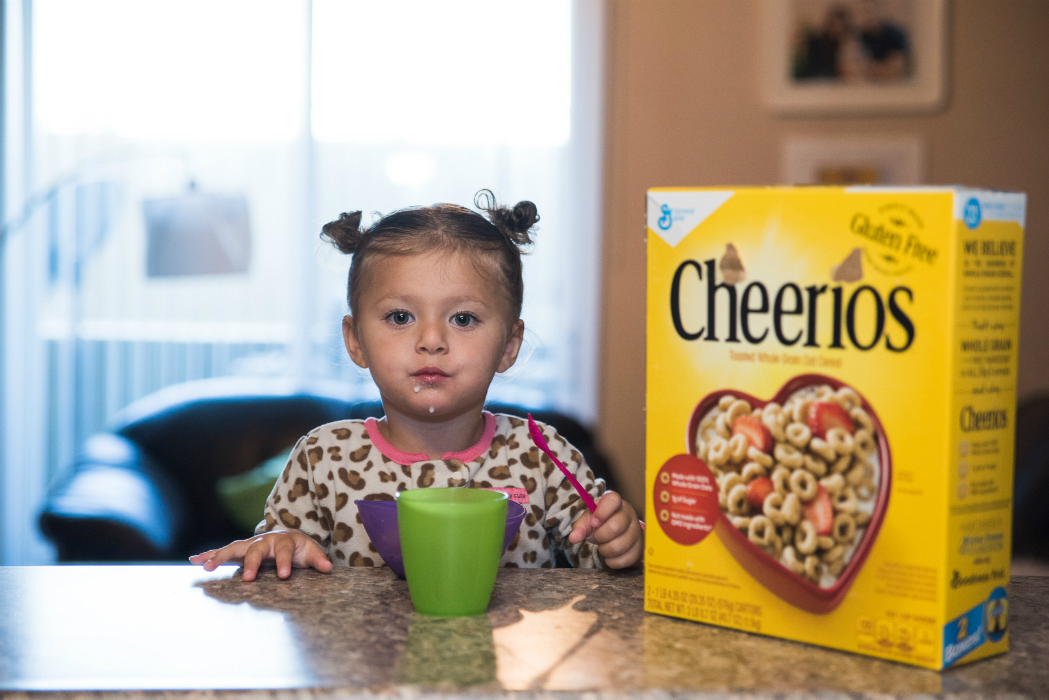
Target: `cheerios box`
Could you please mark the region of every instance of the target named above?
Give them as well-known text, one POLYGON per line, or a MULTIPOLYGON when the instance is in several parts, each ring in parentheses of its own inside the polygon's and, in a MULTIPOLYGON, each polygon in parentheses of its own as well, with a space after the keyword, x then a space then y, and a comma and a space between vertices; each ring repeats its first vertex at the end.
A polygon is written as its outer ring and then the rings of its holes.
POLYGON ((646 611, 939 669, 1006 652, 1017 351, 1025 195, 960 188, 785 187, 781 188, 657 188, 648 191, 647 240, 646 611))

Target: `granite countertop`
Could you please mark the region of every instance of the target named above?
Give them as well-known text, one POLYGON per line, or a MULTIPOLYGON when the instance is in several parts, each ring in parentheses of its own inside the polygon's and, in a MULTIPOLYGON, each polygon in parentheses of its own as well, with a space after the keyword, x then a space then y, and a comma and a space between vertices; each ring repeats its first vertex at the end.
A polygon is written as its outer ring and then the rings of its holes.
POLYGON ((573 695, 644 698, 773 697, 1044 697, 1049 690, 1049 578, 1017 577, 1010 585, 1012 652, 942 673, 642 612, 643 573, 563 570, 501 570, 487 616, 457 619, 428 618, 413 613, 406 585, 387 569, 338 569, 327 575, 300 569, 286 582, 265 568, 256 582, 243 583, 235 566, 209 573, 189 566, 130 567, 33 567, 0 569, 0 690, 5 698, 40 700, 59 691, 77 691, 77 697, 233 697, 283 698, 370 697, 483 697, 573 695))

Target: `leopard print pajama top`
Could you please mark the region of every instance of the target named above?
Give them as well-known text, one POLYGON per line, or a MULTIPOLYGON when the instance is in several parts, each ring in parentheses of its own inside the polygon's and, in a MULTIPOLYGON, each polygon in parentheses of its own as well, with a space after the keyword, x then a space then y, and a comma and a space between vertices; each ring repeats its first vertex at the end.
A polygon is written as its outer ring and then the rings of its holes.
MULTIPOLYGON (((366 534, 354 500, 392 500, 397 491, 435 486, 492 488, 505 491, 528 511, 520 530, 501 559, 502 567, 552 567, 556 550, 561 549, 574 567, 603 567, 595 547, 586 542, 573 545, 567 539, 573 524, 587 508, 558 467, 532 443, 526 422, 510 415, 484 413, 485 427, 480 441, 465 451, 445 454, 441 459, 429 459, 423 454, 407 454, 393 447, 379 432, 375 419, 338 421, 316 428, 298 441, 265 506, 264 519, 255 529, 257 535, 280 527, 302 531, 320 544, 334 565, 379 566, 384 564, 366 534)), ((595 478, 580 454, 550 426, 538 424, 552 451, 596 500, 606 489, 604 481, 595 478)))

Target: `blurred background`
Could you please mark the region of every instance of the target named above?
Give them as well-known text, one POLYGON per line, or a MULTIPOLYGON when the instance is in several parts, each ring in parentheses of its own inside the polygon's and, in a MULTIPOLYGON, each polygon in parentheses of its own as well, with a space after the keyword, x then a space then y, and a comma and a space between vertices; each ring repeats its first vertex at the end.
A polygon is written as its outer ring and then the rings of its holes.
MULTIPOLYGON (((1019 379, 1020 401, 1049 395, 1049 277, 1042 269, 1049 260, 1049 3, 1038 0, 894 0, 890 2, 795 0, 536 0, 530 2, 295 0, 10 0, 3 2, 0 343, 0 563, 47 563, 63 556, 41 532, 37 520, 95 435, 129 426, 240 379, 282 395, 312 393, 350 405, 378 397, 370 379, 347 360, 340 335, 349 260, 318 240, 320 226, 347 210, 387 213, 400 207, 444 201, 470 204, 477 189, 490 188, 506 204, 530 198, 542 216, 535 252, 525 262, 527 344, 522 363, 493 386, 491 400, 568 415, 586 429, 627 497, 641 510, 644 499, 644 191, 652 186, 804 183, 957 184, 1025 191, 1028 204, 1019 379)), ((277 451, 259 448, 228 460, 228 477, 277 451)), ((126 460, 129 445, 87 450, 97 463, 126 460)), ((134 484, 114 485, 100 477, 80 490, 134 493, 134 484)), ((180 508, 155 496, 172 523, 180 508)), ((154 533, 152 543, 170 554, 173 543, 154 533)), ((149 519, 128 511, 115 520, 149 519)))

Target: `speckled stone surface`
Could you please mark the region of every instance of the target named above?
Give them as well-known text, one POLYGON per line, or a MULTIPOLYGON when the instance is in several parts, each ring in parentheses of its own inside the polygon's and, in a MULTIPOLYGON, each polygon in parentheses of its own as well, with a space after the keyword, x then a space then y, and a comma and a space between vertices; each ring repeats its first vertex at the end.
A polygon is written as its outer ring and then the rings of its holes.
POLYGON ((45 696, 151 698, 266 698, 407 697, 599 697, 661 700, 673 698, 866 697, 960 697, 1033 698, 1049 696, 1049 578, 1020 577, 1010 585, 1011 653, 940 673, 854 655, 643 613, 641 571, 501 570, 488 615, 462 619, 431 619, 413 613, 406 585, 386 569, 337 569, 329 575, 297 570, 289 581, 280 581, 269 568, 253 583, 243 583, 235 566, 208 573, 189 566, 154 567, 45 567, 0 569, 0 689, 4 697, 40 700, 45 696))

